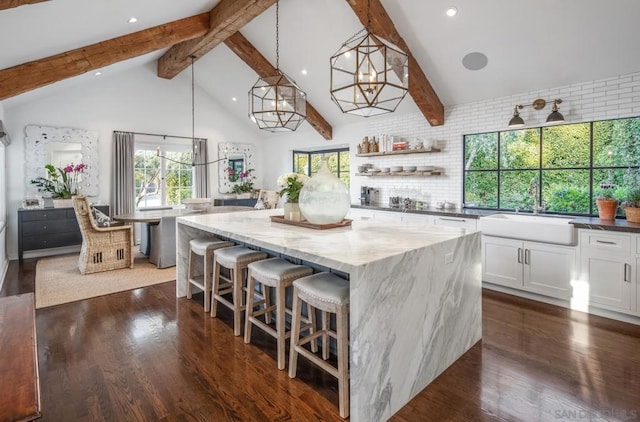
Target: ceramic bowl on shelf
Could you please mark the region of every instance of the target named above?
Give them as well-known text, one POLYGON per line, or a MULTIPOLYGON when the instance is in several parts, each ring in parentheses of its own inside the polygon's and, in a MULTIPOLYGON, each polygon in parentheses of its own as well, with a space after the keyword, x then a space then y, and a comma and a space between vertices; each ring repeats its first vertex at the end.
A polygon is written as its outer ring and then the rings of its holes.
POLYGON ((419 172, 427 172, 432 171, 436 168, 433 166, 417 166, 416 169, 419 172))
POLYGON ((380 170, 382 173, 388 173, 390 172, 390 168, 388 167, 381 167, 380 170))
POLYGON ((357 169, 359 173, 363 173, 366 172, 367 169, 368 168, 362 165, 361 165, 357 167, 357 169))
POLYGON ((415 172, 417 167, 415 166, 403 166, 403 171, 406 172, 415 172))
POLYGON ((403 167, 401 166, 391 166, 390 169, 391 172, 401 172, 403 171, 403 167))
POLYGON ((370 168, 372 169, 368 169, 368 173, 375 174, 377 174, 381 172, 381 170, 376 168, 370 168))

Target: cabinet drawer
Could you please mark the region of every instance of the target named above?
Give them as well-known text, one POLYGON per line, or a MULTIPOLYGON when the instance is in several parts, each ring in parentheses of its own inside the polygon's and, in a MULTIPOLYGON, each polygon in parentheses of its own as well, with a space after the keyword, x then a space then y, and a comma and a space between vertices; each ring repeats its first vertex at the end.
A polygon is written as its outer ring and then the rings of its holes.
POLYGON ((581 232, 580 244, 582 248, 594 249, 611 254, 620 255, 629 255, 631 252, 631 235, 614 234, 597 231, 586 230, 581 232))
POLYGON ((74 219, 56 220, 40 220, 27 222, 23 224, 22 228, 24 236, 42 235, 62 233, 74 232, 80 233, 77 221, 74 216, 74 219))
POLYGON ((23 222, 33 221, 48 220, 57 220, 70 218, 69 217, 68 211, 71 211, 71 217, 75 219, 75 216, 73 208, 68 209, 66 208, 55 209, 50 209, 42 210, 20 211, 23 222))
POLYGON ((82 242, 82 237, 79 231, 76 233, 65 233, 34 236, 23 236, 23 250, 33 250, 76 245, 80 245, 82 242))
POLYGON ((434 224, 443 226, 464 228, 470 230, 476 230, 477 224, 475 219, 467 218, 456 217, 438 216, 434 216, 434 224))

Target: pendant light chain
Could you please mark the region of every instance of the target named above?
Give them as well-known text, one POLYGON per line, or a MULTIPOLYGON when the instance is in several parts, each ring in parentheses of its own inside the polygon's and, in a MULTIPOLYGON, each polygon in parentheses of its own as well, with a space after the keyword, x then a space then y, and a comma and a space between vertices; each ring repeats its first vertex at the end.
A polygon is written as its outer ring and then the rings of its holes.
POLYGON ((279 0, 277 0, 276 3, 276 70, 280 71, 279 70, 279 0))
POLYGON ((194 143, 195 141, 195 106, 194 87, 195 89, 194 80, 194 55, 190 56, 191 60, 191 85, 192 118, 192 139, 194 143))

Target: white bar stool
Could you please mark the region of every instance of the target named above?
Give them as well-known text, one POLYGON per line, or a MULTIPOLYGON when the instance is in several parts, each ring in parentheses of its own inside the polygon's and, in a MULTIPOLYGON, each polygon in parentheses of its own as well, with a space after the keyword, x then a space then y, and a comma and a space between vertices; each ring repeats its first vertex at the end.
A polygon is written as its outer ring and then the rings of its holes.
POLYGON ((217 304, 219 302, 231 309, 234 313, 234 336, 241 336, 241 324, 242 312, 245 308, 243 304, 244 298, 244 288, 246 280, 245 272, 249 264, 256 261, 262 260, 268 258, 266 253, 240 246, 218 249, 214 251, 214 267, 213 296, 211 310, 211 317, 217 317, 217 304), (222 267, 227 268, 230 272, 230 276, 227 277, 221 274, 222 267), (223 296, 232 293, 232 301, 230 301, 223 296), (225 283, 220 283, 221 279, 225 283))
POLYGON ((192 298, 192 285, 193 285, 204 291, 204 312, 209 312, 211 303, 212 269, 213 265, 213 254, 216 249, 234 246, 233 242, 225 241, 215 238, 198 238, 190 240, 190 250, 188 262, 187 295, 188 300, 192 298), (204 275, 195 275, 195 268, 196 266, 195 257, 200 255, 204 260, 204 275))
MULTIPOLYGON (((285 330, 285 314, 290 312, 285 303, 286 289, 291 286, 296 279, 312 274, 313 270, 307 266, 293 264, 281 258, 276 257, 254 262, 248 265, 248 274, 244 342, 250 344, 251 336, 251 324, 255 325, 277 339, 277 362, 279 370, 284 370, 286 363, 285 357, 286 347, 286 339, 290 337, 290 331, 285 330), (264 300, 254 304, 256 282, 261 283, 264 300), (270 306, 268 300, 271 287, 276 289, 276 298, 275 305, 270 306), (276 310, 276 326, 275 331, 270 325, 271 313, 276 310), (264 308, 257 310, 253 308, 264 304, 264 308), (260 315, 265 317, 264 322, 259 319, 260 315)), ((314 311, 309 311, 309 315, 313 315, 314 311)))
POLYGON ((289 378, 296 377, 298 353, 303 356, 338 379, 339 405, 339 413, 342 418, 349 418, 349 399, 348 340, 349 290, 349 281, 342 278, 332 273, 322 272, 298 279, 293 282, 294 289, 293 298, 293 315, 290 347, 289 378), (322 317, 322 329, 301 338, 300 333, 302 301, 323 312, 322 317), (323 347, 322 358, 301 346, 316 339, 321 336, 323 340, 323 347), (337 368, 326 362, 329 356, 329 335, 337 340, 337 368), (336 332, 330 331, 328 313, 336 313, 336 332))

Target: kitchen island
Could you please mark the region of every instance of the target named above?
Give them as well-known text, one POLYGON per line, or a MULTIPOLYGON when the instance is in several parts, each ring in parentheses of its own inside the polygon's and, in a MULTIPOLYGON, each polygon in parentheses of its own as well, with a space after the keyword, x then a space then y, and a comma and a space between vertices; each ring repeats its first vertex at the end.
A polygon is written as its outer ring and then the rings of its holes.
POLYGON ((320 271, 330 270, 350 279, 350 382, 351 420, 371 422, 387 420, 477 342, 481 339, 481 232, 414 224, 398 224, 366 220, 354 220, 352 226, 325 230, 315 230, 272 222, 269 216, 281 214, 282 209, 226 214, 210 214, 181 217, 177 219, 177 245, 176 292, 178 297, 185 296, 190 239, 210 234, 266 251, 271 255, 286 257, 320 271))

